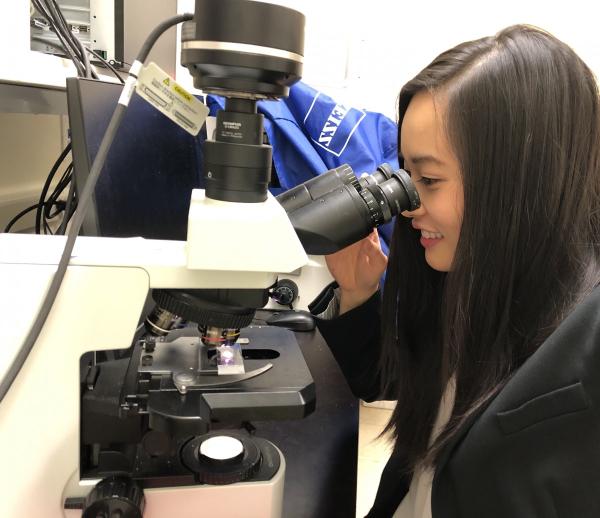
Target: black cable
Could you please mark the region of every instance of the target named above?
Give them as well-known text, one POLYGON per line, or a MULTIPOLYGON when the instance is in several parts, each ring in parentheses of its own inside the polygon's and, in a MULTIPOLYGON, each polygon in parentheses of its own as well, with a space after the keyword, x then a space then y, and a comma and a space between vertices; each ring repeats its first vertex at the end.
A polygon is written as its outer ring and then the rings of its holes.
MULTIPOLYGON (((39 13, 45 18, 57 37, 61 45, 62 50, 66 53, 68 58, 72 61, 77 71, 77 76, 85 76, 85 71, 81 62, 73 51, 70 45, 68 45, 62 32, 56 25, 51 15, 42 4, 39 3, 39 0, 32 0, 34 6, 39 13)), ((57 47, 51 42, 47 42, 44 40, 48 45, 57 47)))
POLYGON ((60 16, 58 7, 53 2, 44 0, 38 0, 39 2, 44 8, 46 12, 51 18, 54 29, 62 34, 71 48, 76 54, 81 61, 81 56, 73 40, 72 35, 64 18, 60 16))
POLYGON ((39 204, 36 214, 35 234, 41 234, 42 214, 42 208, 44 205, 47 193, 49 189, 51 183, 57 171, 67 155, 71 150, 71 144, 70 141, 63 150, 54 164, 46 180, 42 190, 38 204, 39 204))
POLYGON ((118 66, 126 65, 127 66, 131 67, 131 64, 122 60, 119 61, 113 60, 108 61, 113 63, 111 63, 113 66, 119 64, 118 66))
POLYGON ((100 55, 90 48, 84 47, 87 51, 93 55, 109 68, 114 74, 121 83, 124 84, 125 82, 116 69, 111 65, 109 61, 106 60, 100 55))
POLYGON ((95 79, 99 79, 97 74, 91 66, 88 54, 82 42, 78 39, 76 39, 78 45, 82 53, 85 66, 87 73, 86 77, 95 79))
POLYGON ((68 194, 63 218, 61 224, 57 230, 56 234, 60 235, 64 235, 66 230, 67 225, 77 207, 77 203, 75 191, 76 181, 73 173, 68 194))
POLYGON ((34 5, 39 12, 45 17, 56 34, 64 49, 68 54, 78 71, 78 76, 85 77, 92 77, 91 68, 88 62, 86 65, 86 59, 85 52, 82 50, 80 41, 73 35, 57 4, 43 0, 33 0, 34 5))
POLYGON ((48 22, 54 31, 61 43, 65 52, 69 55, 69 57, 74 64, 77 70, 79 76, 85 76, 85 69, 73 50, 72 46, 67 43, 65 36, 62 31, 57 25, 51 13, 47 10, 45 5, 41 4, 40 0, 31 0, 36 9, 48 22))
POLYGON ((193 14, 186 14, 173 17, 163 22, 153 30, 144 43, 132 67, 136 72, 130 71, 126 84, 103 137, 78 203, 79 205, 68 233, 66 243, 56 270, 37 315, 24 341, 0 383, 0 404, 19 373, 37 340, 55 300, 68 266, 74 245, 85 215, 87 207, 92 197, 98 177, 101 171, 115 135, 127 108, 128 103, 134 88, 139 64, 143 64, 147 57, 150 50, 160 35, 173 26, 193 19, 193 14))
MULTIPOLYGON (((45 4, 40 4, 45 0, 34 0, 35 7, 46 19, 55 32, 60 32, 63 38, 68 38, 71 43, 70 48, 76 51, 77 58, 84 67, 84 76, 98 79, 98 75, 92 68, 87 53, 91 53, 113 72, 119 81, 124 84, 124 81, 113 66, 101 56, 93 50, 83 45, 81 41, 73 35, 63 14, 58 5, 54 2, 52 9, 45 4)), ((33 37, 32 40, 41 42, 67 53, 64 44, 59 45, 38 37, 33 37)), ((72 59, 72 56, 66 55, 67 58, 72 59)))
POLYGON ((84 60, 84 53, 80 48, 78 44, 80 43, 79 39, 73 34, 65 17, 60 8, 55 0, 40 0, 48 9, 51 13, 56 24, 71 43, 71 47, 76 51, 80 59, 84 60))
POLYGON ((68 44, 63 34, 58 30, 56 33, 63 46, 64 50, 66 51, 74 65, 77 71, 77 75, 81 77, 85 77, 86 73, 85 69, 81 62, 77 57, 70 46, 68 44))
POLYGON ((54 206, 58 200, 60 196, 69 185, 72 179, 73 163, 71 162, 66 168, 61 178, 58 182, 53 191, 48 197, 45 203, 47 209, 51 209, 53 204, 54 206))
POLYGON ((34 204, 18 213, 17 215, 12 218, 6 226, 3 232, 5 233, 9 233, 13 225, 26 214, 38 208, 39 204, 34 204))
MULTIPOLYGON (((53 170, 49 174, 42 190, 38 204, 38 208, 36 212, 36 233, 41 233, 42 223, 44 223, 44 228, 46 228, 46 220, 48 209, 49 209, 48 204, 47 195, 51 182, 52 182, 56 172, 53 167, 53 170)), ((60 182, 62 181, 62 177, 60 182)))
POLYGON ((49 199, 53 197, 59 190, 64 190, 65 184, 70 181, 69 175, 70 176, 72 169, 72 161, 67 166, 64 171, 51 194, 50 193, 49 199))
POLYGON ((77 53, 84 65, 86 74, 85 77, 98 79, 97 74, 92 70, 89 59, 81 40, 74 35, 60 8, 55 0, 46 0, 46 3, 50 8, 62 29, 64 34, 68 37, 71 42, 74 49, 78 49, 77 53))
POLYGON ((157 40, 164 32, 174 25, 176 25, 185 21, 189 21, 193 20, 193 14, 182 14, 184 15, 179 15, 166 20, 153 29, 153 30, 147 38, 141 48, 136 59, 139 63, 144 63, 157 40), (179 20, 174 23, 170 23, 175 20, 179 20))
POLYGON ((58 215, 65 210, 66 204, 64 201, 59 200, 59 198, 67 187, 68 188, 72 180, 72 174, 73 166, 71 162, 67 168, 63 176, 52 193, 44 203, 43 212, 43 216, 44 220, 49 220, 53 219, 58 215), (54 207, 54 212, 51 211, 54 207))
MULTIPOLYGON (((47 11, 52 17, 55 28, 59 30, 65 38, 67 42, 78 58, 81 63, 85 65, 84 60, 84 54, 78 45, 79 41, 73 34, 63 14, 55 0, 39 0, 41 4, 46 7, 47 11)), ((88 72, 86 68, 86 77, 88 72)))
MULTIPOLYGON (((52 235, 56 234, 51 230, 50 221, 66 210, 66 202, 58 199, 66 187, 70 185, 72 176, 68 176, 57 188, 40 209, 42 212, 44 233, 52 235), (55 212, 51 212, 53 208, 55 212)), ((71 169, 72 165, 70 165, 71 169)))
MULTIPOLYGON (((109 69, 113 72, 117 79, 124 85, 124 80, 115 68, 106 60, 100 55, 88 47, 84 46, 84 50, 96 57, 103 64, 109 69)), ((42 38, 36 37, 31 37, 31 40, 39 42, 45 44, 63 52, 63 56, 67 59, 71 59, 65 53, 63 46, 46 40, 42 38)), ((96 73, 92 71, 93 75, 96 73)), ((94 78, 97 79, 97 77, 94 78)))
MULTIPOLYGON (((103 64, 114 73, 114 74, 121 83, 124 84, 124 80, 113 66, 100 55, 91 49, 84 46, 84 50, 96 57, 103 64)), ((63 52, 63 58, 70 59, 65 53, 63 46, 39 37, 31 37, 31 40, 39 42, 45 44, 63 52)), ((93 70, 91 74, 96 75, 95 79, 99 79, 93 70)))
POLYGON ((45 205, 44 210, 44 218, 46 221, 51 220, 55 218, 64 211, 66 205, 64 201, 60 200, 55 200, 52 204, 49 200, 45 205), (54 211, 51 210, 54 209, 54 211))

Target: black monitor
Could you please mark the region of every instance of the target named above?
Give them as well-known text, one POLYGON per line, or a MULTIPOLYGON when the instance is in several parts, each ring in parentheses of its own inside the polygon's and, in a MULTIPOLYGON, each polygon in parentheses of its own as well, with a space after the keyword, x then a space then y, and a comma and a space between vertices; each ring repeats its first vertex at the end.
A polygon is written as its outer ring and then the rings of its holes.
MULTIPOLYGON (((114 237, 126 237, 139 236, 150 239, 185 240, 187 233, 187 220, 192 188, 202 188, 202 143, 205 139, 205 128, 195 138, 138 96, 134 95, 118 130, 95 189, 93 200, 82 225, 82 235, 114 237)), ((67 100, 77 194, 82 190, 122 89, 122 85, 90 79, 68 78, 67 83, 67 100)))

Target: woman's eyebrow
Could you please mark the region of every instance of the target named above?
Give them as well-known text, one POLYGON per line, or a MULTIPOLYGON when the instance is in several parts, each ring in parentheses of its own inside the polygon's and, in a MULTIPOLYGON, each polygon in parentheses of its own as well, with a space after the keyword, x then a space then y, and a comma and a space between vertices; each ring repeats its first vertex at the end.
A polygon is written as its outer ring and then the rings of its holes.
POLYGON ((444 165, 444 162, 438 158, 432 155, 416 155, 414 156, 402 157, 410 162, 415 165, 419 165, 425 163, 432 163, 438 165, 444 165))

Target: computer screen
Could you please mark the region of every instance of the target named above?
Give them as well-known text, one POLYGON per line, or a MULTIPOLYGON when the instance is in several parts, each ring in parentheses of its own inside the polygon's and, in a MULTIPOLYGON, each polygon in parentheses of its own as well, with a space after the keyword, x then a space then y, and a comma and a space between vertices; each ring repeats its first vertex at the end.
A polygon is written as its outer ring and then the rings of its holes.
MULTIPOLYGON (((187 220, 192 188, 202 188, 202 146, 206 133, 204 127, 196 138, 186 132, 138 96, 134 94, 118 130, 97 183, 91 205, 88 209, 82 228, 82 235, 117 237, 139 236, 151 239, 186 240, 187 220)), ((82 190, 122 89, 122 85, 90 79, 68 78, 67 83, 67 99, 77 195, 82 190)))

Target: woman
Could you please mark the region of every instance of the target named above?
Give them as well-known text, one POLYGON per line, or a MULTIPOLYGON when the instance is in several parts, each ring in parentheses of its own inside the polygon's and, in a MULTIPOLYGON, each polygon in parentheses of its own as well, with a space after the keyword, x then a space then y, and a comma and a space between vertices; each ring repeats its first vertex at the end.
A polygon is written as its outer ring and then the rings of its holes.
POLYGON ((382 300, 378 293, 378 281, 387 264, 374 235, 326 259, 337 284, 338 317, 319 321, 319 328, 332 350, 356 395, 364 399, 398 399, 388 428, 395 440, 393 452, 384 472, 370 517, 442 518, 600 517, 600 287, 600 176, 600 106, 598 85, 589 69, 570 48, 546 32, 527 26, 514 26, 493 36, 460 45, 440 55, 402 89, 399 99, 399 143, 401 166, 411 173, 422 201, 421 208, 397 218, 382 300))

